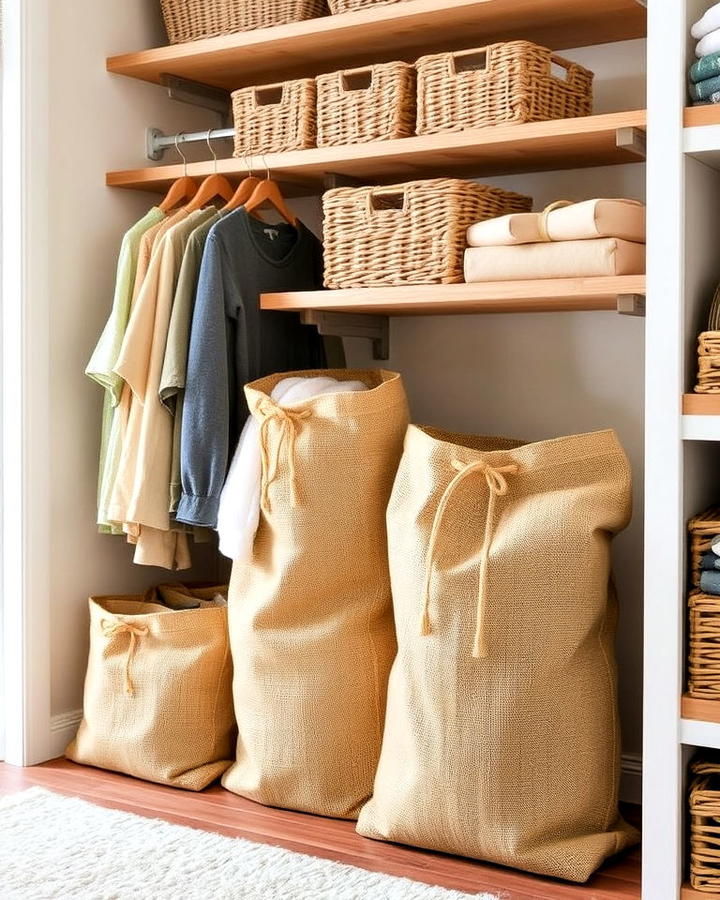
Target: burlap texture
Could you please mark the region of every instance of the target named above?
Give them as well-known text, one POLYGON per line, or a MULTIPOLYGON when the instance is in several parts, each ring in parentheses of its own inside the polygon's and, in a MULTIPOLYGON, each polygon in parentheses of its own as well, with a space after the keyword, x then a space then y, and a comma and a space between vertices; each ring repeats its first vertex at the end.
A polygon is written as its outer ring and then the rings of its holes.
POLYGON ((477 858, 582 883, 606 857, 636 841, 638 836, 617 814, 620 750, 613 640, 616 621, 614 592, 609 592, 611 536, 627 526, 631 511, 630 466, 612 430, 531 444, 451 434, 410 427, 388 511, 389 557, 399 651, 390 676, 384 741, 373 796, 361 813, 357 829, 363 835, 477 858), (446 497, 433 553, 429 554, 430 537, 442 497, 446 497), (430 568, 427 615, 423 620, 423 594, 428 563, 430 568))
POLYGON ((225 593, 224 586, 198 592, 204 608, 175 611, 142 596, 90 598, 90 648, 84 695, 84 716, 75 739, 66 750, 66 756, 74 761, 189 790, 201 790, 223 773, 232 761, 235 730, 231 690, 232 673, 227 626, 227 609, 208 602, 209 593, 225 593))
POLYGON ((239 729, 236 764, 223 776, 225 788, 265 804, 342 818, 354 818, 371 792, 381 742, 388 673, 396 650, 387 559, 385 514, 408 420, 407 404, 400 375, 382 371, 333 370, 293 373, 301 376, 328 375, 343 380, 362 380, 371 391, 322 395, 282 410, 269 397, 282 374, 263 379, 246 387, 249 409, 260 420, 263 464, 263 507, 251 562, 234 564, 229 591, 229 619, 234 668, 233 694, 239 729))

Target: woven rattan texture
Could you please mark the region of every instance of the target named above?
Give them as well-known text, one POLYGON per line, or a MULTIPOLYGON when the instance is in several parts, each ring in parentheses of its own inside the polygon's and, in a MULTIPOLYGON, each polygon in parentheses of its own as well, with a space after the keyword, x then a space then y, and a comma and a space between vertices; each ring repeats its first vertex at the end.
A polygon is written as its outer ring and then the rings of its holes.
POLYGON ((475 222, 513 212, 529 211, 532 204, 531 198, 472 182, 456 179, 431 179, 384 187, 338 188, 324 194, 325 285, 330 289, 411 284, 458 283, 463 281, 463 261, 467 228, 475 222))
POLYGON ((591 115, 593 73, 547 49, 525 41, 494 44, 475 50, 425 56, 417 61, 418 83, 418 135, 454 131, 506 123, 521 123, 591 115))
POLYGON ((703 593, 699 591, 692 591, 688 600, 689 616, 688 665, 688 693, 693 697, 701 699, 720 700, 720 597, 703 593))
POLYGON ((232 93, 232 97, 235 132, 235 143, 234 156, 240 158, 255 153, 269 153, 311 148, 316 145, 316 85, 314 79, 305 78, 268 86, 243 88, 232 93))
POLYGON ((416 122, 416 83, 414 66, 403 62, 390 62, 361 69, 320 75, 317 79, 317 146, 341 145, 408 137, 414 134, 416 122), (369 85, 355 89, 357 83, 364 85, 367 80, 369 85))
POLYGON ((173 44, 213 37, 316 18, 328 14, 326 0, 161 0, 162 11, 169 42, 173 44))
POLYGON ((698 759, 691 765, 692 778, 689 799, 689 808, 691 820, 690 833, 690 877, 691 885, 694 889, 710 893, 720 893, 720 757, 698 759))
POLYGON ((707 331, 700 334, 698 340, 698 361, 697 382, 695 388, 695 393, 720 393, 720 331, 707 331))
POLYGON ((389 5, 394 3, 403 2, 408 2, 408 0, 328 0, 330 11, 334 14, 340 14, 369 8, 377 6, 389 5))

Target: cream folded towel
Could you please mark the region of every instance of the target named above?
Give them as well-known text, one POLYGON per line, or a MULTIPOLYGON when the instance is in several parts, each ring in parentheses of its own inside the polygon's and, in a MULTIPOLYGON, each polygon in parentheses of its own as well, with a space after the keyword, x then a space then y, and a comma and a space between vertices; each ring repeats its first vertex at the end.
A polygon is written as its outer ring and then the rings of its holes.
POLYGON ((703 38, 711 32, 720 28, 720 3, 714 3, 704 14, 691 28, 691 34, 694 39, 699 40, 703 38))
POLYGON ((585 240, 601 237, 613 237, 629 241, 644 242, 646 231, 646 213, 644 204, 636 200, 618 199, 593 199, 552 208, 554 204, 542 213, 517 213, 483 221, 469 227, 467 237, 468 245, 472 247, 504 246, 551 241, 585 240))
MULTIPOLYGON (((261 473, 261 457, 259 431, 260 423, 255 417, 250 415, 243 429, 220 498, 217 527, 220 553, 234 561, 251 561, 254 541, 260 517, 261 473)), ((331 393, 366 391, 369 387, 360 381, 341 381, 328 376, 312 377, 289 377, 278 382, 271 394, 272 399, 279 405, 286 408, 319 395, 331 393)))
POLYGON ((532 279, 606 276, 643 274, 645 270, 645 245, 612 238, 599 238, 594 240, 566 241, 555 243, 529 244, 518 246, 471 248, 465 251, 465 279, 467 283, 532 279))

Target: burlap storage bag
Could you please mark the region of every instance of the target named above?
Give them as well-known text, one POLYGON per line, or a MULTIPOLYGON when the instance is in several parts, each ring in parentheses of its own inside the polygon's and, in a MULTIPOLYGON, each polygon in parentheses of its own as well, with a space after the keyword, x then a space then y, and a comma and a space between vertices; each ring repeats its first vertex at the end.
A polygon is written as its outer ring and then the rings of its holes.
MULTIPOLYGON (((84 695, 84 715, 76 737, 66 750, 66 756, 74 761, 189 790, 201 790, 221 775, 232 762, 235 730, 231 691, 232 672, 227 629, 227 609, 211 599, 218 593, 226 593, 225 586, 193 591, 201 603, 201 608, 176 610, 151 599, 162 599, 163 588, 144 596, 95 597, 90 599, 90 648, 84 695)), ((167 586, 171 595, 179 593, 176 586, 167 586)))
POLYGON ((531 444, 410 427, 388 511, 389 557, 399 651, 390 676, 384 741, 372 798, 362 811, 357 830, 363 835, 481 859, 575 881, 585 881, 606 857, 636 841, 637 835, 618 816, 619 738, 613 641, 616 621, 614 595, 609 590, 611 537, 627 525, 632 508, 629 464, 612 430, 531 444))
POLYGON ((324 375, 365 382, 371 389, 366 392, 327 394, 282 409, 269 398, 274 386, 287 374, 265 378, 245 387, 249 408, 260 421, 264 500, 251 562, 234 564, 229 591, 229 619, 234 668, 233 694, 239 732, 236 764, 223 776, 225 788, 264 804, 342 818, 354 818, 371 793, 381 742, 388 674, 396 650, 387 559, 385 514, 409 418, 401 376, 385 371, 332 370, 290 374, 304 376, 324 375))

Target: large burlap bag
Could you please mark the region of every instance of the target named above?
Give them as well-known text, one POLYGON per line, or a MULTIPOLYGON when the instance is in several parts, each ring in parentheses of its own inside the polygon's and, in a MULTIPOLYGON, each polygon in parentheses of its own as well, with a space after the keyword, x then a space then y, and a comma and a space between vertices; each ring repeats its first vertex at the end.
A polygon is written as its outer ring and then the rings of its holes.
POLYGON ((326 394, 283 409, 269 397, 282 375, 262 379, 245 388, 250 412, 259 419, 263 467, 262 512, 250 563, 234 563, 229 592, 229 621, 234 667, 233 694, 239 732, 236 764, 223 776, 224 787, 264 804, 353 819, 371 792, 381 742, 388 673, 396 650, 388 569, 385 514, 408 420, 407 404, 400 375, 382 371, 291 372, 299 377, 327 374, 344 381, 361 380, 371 388, 366 392, 326 394))
POLYGON ((83 718, 76 737, 66 750, 66 756, 73 761, 123 773, 154 782, 197 791, 204 788, 223 773, 232 761, 235 730, 231 691, 232 671, 227 630, 227 608, 211 598, 227 589, 220 587, 194 591, 202 606, 196 609, 176 609, 150 600, 181 593, 187 598, 193 591, 169 585, 143 597, 98 597, 90 599, 90 651, 85 685, 83 718))
POLYGON ((388 511, 389 558, 399 650, 390 677, 384 739, 373 796, 361 813, 357 829, 362 835, 478 858, 568 880, 585 881, 605 858, 635 841, 636 833, 618 816, 619 736, 613 643, 616 619, 614 597, 609 590, 611 537, 627 525, 631 510, 631 484, 628 463, 614 433, 608 431, 528 444, 410 427, 388 511))

